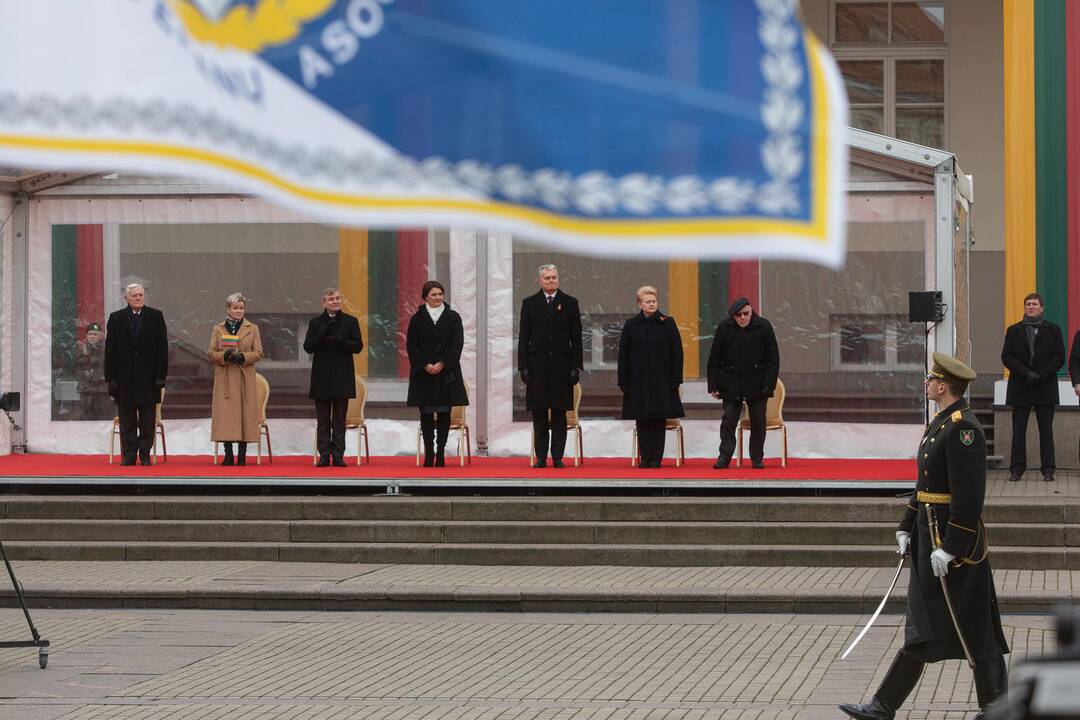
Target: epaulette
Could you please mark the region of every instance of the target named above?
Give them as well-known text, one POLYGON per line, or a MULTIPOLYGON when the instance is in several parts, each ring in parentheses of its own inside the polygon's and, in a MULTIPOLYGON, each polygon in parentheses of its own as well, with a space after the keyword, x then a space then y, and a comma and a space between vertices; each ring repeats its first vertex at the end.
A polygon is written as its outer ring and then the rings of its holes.
POLYGON ((953 423, 959 422, 962 418, 963 414, 961 410, 956 410, 951 416, 950 418, 953 423))

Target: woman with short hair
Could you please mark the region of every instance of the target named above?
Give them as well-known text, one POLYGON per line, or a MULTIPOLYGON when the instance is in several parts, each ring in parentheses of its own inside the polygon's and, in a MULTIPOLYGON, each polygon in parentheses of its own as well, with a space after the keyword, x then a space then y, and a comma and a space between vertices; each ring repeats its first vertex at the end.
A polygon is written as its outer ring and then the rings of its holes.
POLYGON ((428 281, 422 287, 421 296, 424 301, 411 318, 407 330, 407 349, 410 362, 410 374, 407 401, 407 406, 418 407, 420 415, 421 431, 424 444, 424 467, 445 466, 445 448, 450 426, 451 407, 469 405, 460 366, 460 358, 464 344, 463 325, 460 315, 451 309, 445 301, 445 288, 438 281, 428 281))
POLYGON ((622 418, 636 420, 640 461, 639 466, 643 468, 660 468, 664 454, 666 419, 684 417, 684 412, 678 392, 683 379, 683 352, 681 339, 675 320, 658 309, 658 292, 654 286, 646 285, 637 289, 638 314, 625 322, 620 338, 618 362, 618 385, 623 394, 622 418))
POLYGON ((232 293, 225 300, 226 318, 213 327, 208 354, 209 359, 214 365, 214 379, 212 400, 211 441, 224 443, 223 466, 246 465, 246 443, 258 441, 260 412, 254 364, 263 358, 259 327, 245 319, 246 299, 241 293, 232 293), (237 443, 237 453, 234 460, 233 443, 237 443))

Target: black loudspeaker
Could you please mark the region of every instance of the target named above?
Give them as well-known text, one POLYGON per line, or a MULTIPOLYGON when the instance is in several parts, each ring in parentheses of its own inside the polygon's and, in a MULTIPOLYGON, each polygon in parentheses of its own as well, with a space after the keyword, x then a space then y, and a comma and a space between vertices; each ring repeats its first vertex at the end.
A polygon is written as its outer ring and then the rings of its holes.
POLYGON ((0 395, 0 410, 7 412, 19 412, 21 405, 21 397, 19 392, 5 392, 0 395))
POLYGON ((936 322, 941 318, 942 298, 942 291, 924 291, 922 292, 909 292, 909 322, 936 322))

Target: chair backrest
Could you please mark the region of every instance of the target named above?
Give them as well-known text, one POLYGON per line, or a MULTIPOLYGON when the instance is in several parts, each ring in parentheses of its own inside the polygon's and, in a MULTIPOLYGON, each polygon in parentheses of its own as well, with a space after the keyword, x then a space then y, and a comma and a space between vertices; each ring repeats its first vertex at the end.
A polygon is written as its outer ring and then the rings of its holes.
POLYGON ((160 393, 160 397, 159 402, 155 405, 155 423, 161 423, 162 420, 161 415, 162 403, 163 405, 165 394, 165 388, 161 388, 160 393))
POLYGON ((580 382, 573 386, 573 409, 567 412, 567 429, 577 428, 579 421, 579 408, 582 396, 582 388, 580 382))
POLYGON ((366 404, 367 390, 366 383, 361 376, 355 375, 356 397, 349 399, 346 415, 346 425, 350 427, 358 427, 364 425, 364 413, 366 404))
MULTIPOLYGON (((467 423, 467 419, 466 412, 467 406, 462 405, 451 406, 451 417, 450 426, 454 429, 459 429, 465 427, 467 423)), ((467 381, 463 378, 462 381, 467 399, 469 391, 467 381)))
MULTIPOLYGON (((782 381, 778 378, 773 396, 768 399, 766 407, 766 427, 778 427, 784 424, 782 413, 784 403, 786 395, 786 389, 782 381)), ((748 410, 744 402, 742 409, 740 420, 740 426, 749 427, 748 410)))
POLYGON ((266 423, 266 410, 270 393, 270 389, 267 379, 262 375, 256 372, 255 376, 257 391, 257 395, 259 411, 259 424, 266 423))

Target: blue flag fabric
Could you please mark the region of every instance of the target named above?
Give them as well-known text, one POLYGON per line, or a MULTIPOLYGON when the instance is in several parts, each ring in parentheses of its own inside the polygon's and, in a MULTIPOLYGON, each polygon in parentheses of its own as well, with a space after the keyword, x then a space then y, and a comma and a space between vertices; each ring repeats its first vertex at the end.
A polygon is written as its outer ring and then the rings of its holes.
POLYGON ((51 166, 184 170, 225 180, 333 221, 363 224, 450 224, 502 230, 586 252, 652 256, 797 257, 837 265, 843 256, 846 106, 833 61, 799 22, 795 0, 452 0, 131 0, 127 3, 65 5, 65 13, 5 10, 0 42, 20 43, 61 23, 71 35, 70 58, 59 57, 29 79, 0 78, 0 160, 51 166), (84 66, 90 40, 95 50, 115 57, 84 66), (87 32, 95 26, 117 42, 105 42, 87 32), (82 84, 63 76, 87 72, 82 84))

